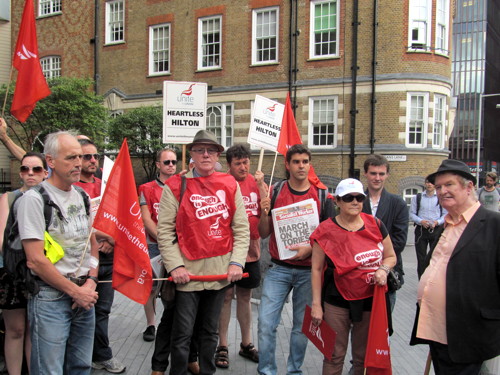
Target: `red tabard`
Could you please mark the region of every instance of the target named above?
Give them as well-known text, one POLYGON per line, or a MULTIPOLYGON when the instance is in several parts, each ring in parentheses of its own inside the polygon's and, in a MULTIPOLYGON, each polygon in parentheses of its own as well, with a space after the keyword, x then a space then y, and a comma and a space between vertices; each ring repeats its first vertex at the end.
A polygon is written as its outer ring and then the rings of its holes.
POLYGON ((156 179, 140 186, 138 190, 139 194, 143 194, 147 204, 149 211, 151 215, 151 219, 157 224, 158 222, 158 218, 159 204, 163 190, 163 186, 160 186, 156 179))
POLYGON ((74 183, 74 185, 80 186, 88 194, 91 199, 98 197, 101 195, 101 187, 102 183, 101 179, 94 177, 94 182, 87 182, 79 181, 74 183))
POLYGON ((238 181, 243 198, 247 215, 249 221, 250 233, 250 243, 246 262, 256 262, 260 257, 260 236, 258 232, 258 225, 261 212, 260 209, 260 203, 259 191, 255 180, 253 176, 249 174, 246 179, 242 181, 238 181))
POLYGON ((334 272, 334 278, 337 288, 343 297, 347 300, 357 300, 367 298, 373 296, 374 288, 373 274, 381 264, 383 256, 383 252, 382 235, 374 217, 361 212, 361 217, 366 225, 363 230, 352 232, 345 230, 337 225, 330 219, 323 221, 310 237, 312 244, 315 240, 335 265, 334 272))
MULTIPOLYGON (((176 225, 179 244, 182 253, 190 260, 195 260, 224 255, 233 250, 233 236, 231 224, 236 209, 235 202, 235 196, 237 185, 234 177, 224 173, 215 172, 208 177, 186 178, 186 189, 176 217, 176 225)), ((180 198, 181 176, 175 175, 167 180, 166 183, 178 199, 180 198)))

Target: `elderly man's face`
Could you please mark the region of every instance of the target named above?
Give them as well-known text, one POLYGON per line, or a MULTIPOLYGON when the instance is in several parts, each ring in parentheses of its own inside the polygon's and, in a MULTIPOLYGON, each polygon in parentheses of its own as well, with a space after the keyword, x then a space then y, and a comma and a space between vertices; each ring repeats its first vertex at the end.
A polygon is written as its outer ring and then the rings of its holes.
POLYGON ((435 186, 439 201, 443 208, 444 208, 449 212, 453 214, 461 214, 471 199, 471 195, 474 188, 472 182, 470 182, 464 187, 462 183, 462 178, 458 175, 451 173, 443 173, 435 177, 435 186))
POLYGON ((82 163, 82 148, 76 138, 68 135, 61 135, 58 140, 59 144, 59 150, 57 156, 47 155, 47 161, 52 170, 54 176, 65 185, 69 186, 74 183, 79 181, 82 163))
POLYGON ((191 147, 190 154, 194 162, 194 166, 198 173, 199 173, 203 176, 209 175, 215 171, 215 165, 218 160, 220 153, 215 145, 211 144, 205 144, 201 143, 199 144, 195 144, 191 147))

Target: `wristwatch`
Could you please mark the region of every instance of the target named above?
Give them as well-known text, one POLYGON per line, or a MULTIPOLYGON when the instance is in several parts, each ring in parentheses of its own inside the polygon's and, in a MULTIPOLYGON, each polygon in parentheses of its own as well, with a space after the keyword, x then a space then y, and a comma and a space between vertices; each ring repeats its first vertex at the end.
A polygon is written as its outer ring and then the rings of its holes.
POLYGON ((99 282, 98 278, 94 276, 87 276, 87 279, 89 279, 93 280, 96 284, 96 286, 99 282))

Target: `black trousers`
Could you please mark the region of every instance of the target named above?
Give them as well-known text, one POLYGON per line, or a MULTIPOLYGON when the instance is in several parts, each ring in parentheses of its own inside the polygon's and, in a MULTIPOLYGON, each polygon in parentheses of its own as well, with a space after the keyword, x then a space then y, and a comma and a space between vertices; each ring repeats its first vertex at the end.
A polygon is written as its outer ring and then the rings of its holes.
POLYGON ((421 226, 422 225, 415 225, 415 246, 417 261, 417 272, 419 280, 425 269, 424 263, 428 250, 432 250, 437 244, 439 240, 441 234, 443 230, 443 226, 438 226, 430 230, 421 226))
POLYGON ((482 365, 482 361, 477 363, 469 363, 465 364, 453 362, 449 356, 448 346, 440 343, 435 342, 431 342, 429 345, 433 364, 436 375, 478 375, 480 371, 482 365))

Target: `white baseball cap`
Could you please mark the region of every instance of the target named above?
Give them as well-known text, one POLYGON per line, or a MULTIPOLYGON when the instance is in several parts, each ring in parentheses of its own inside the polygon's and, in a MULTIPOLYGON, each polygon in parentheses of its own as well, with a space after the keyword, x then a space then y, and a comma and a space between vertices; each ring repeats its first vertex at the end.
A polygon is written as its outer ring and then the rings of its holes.
POLYGON ((363 186, 361 182, 359 180, 351 178, 349 178, 341 181, 337 186, 335 192, 335 196, 343 197, 344 196, 348 194, 354 193, 358 193, 364 196, 366 196, 363 190, 363 186))

